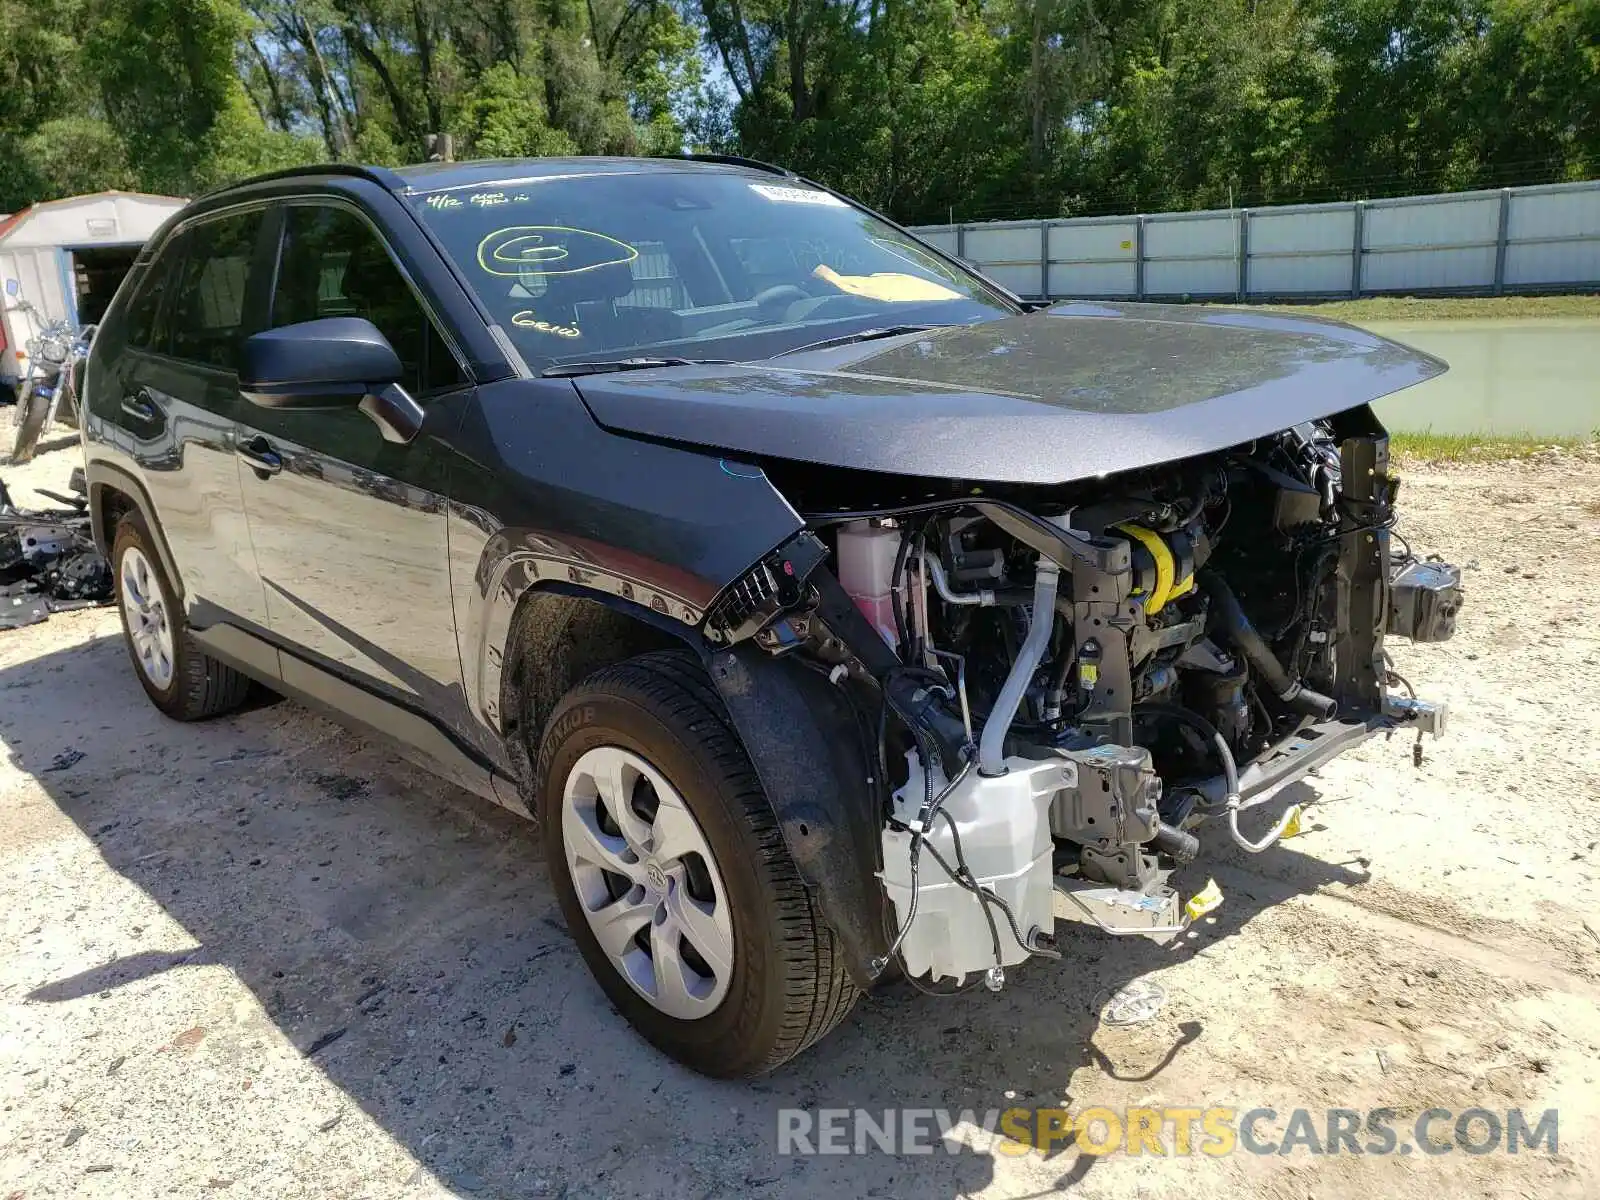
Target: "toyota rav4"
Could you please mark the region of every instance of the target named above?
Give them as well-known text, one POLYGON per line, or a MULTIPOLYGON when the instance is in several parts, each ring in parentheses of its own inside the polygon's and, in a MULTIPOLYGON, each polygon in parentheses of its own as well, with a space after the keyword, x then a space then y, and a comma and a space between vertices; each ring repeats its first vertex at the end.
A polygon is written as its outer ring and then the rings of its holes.
POLYGON ((1375 732, 1439 732, 1443 708, 1397 692, 1384 638, 1447 638, 1462 598, 1455 568, 1395 551, 1395 483, 1372 400, 1440 373, 1440 361, 1354 328, 1301 316, 1218 308, 1082 302, 1030 307, 952 258, 828 189, 766 165, 736 161, 555 159, 378 169, 324 166, 259 178, 198 199, 153 237, 107 314, 88 363, 83 430, 95 534, 111 558, 132 667, 153 704, 181 721, 230 711, 256 681, 389 738, 451 780, 540 823, 545 858, 570 930, 601 988, 648 1040, 699 1071, 737 1077, 774 1069, 844 1019, 860 992, 893 975, 932 992, 1003 983, 1025 959, 1060 957, 1055 924, 1075 920, 1114 937, 1177 938, 1216 896, 1179 894, 1169 879, 1215 839, 1257 852, 1295 829, 1293 807, 1240 826, 1240 814, 1375 732))

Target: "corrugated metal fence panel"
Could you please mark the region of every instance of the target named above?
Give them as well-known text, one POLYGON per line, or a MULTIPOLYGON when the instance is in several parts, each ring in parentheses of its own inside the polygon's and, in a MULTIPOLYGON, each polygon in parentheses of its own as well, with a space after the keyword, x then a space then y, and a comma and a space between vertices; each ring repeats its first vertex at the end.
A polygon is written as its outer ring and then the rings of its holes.
POLYGON ((1020 295, 1037 298, 1045 287, 1051 297, 1232 296, 1242 291, 1255 297, 1437 291, 1499 291, 1505 288, 1600 288, 1600 180, 1497 191, 1234 211, 937 226, 918 231, 947 252, 956 253, 1020 295))
POLYGON ((949 255, 955 256, 959 255, 958 236, 954 227, 926 228, 917 232, 921 238, 937 247, 949 255))
POLYGON ((1474 193, 1464 197, 1426 203, 1381 201, 1368 204, 1365 223, 1363 290, 1397 290, 1462 289, 1493 284, 1500 205, 1500 193, 1474 193))
POLYGON ((1504 281, 1511 286, 1563 283, 1576 278, 1600 280, 1600 188, 1583 185, 1559 185, 1546 189, 1533 189, 1510 195, 1507 225, 1507 250, 1504 281))
POLYGON ((1020 223, 990 223, 968 227, 965 236, 965 256, 970 261, 981 264, 985 273, 1012 291, 1022 295, 1039 296, 1041 286, 1041 226, 1039 222, 1020 223))
POLYGON ((1147 221, 1145 232, 1145 294, 1150 295, 1235 295, 1238 288, 1239 217, 1236 211, 1219 214, 1194 214, 1147 221))
POLYGON ((1137 286, 1136 254, 1137 223, 1131 219, 1107 222, 1053 223, 1049 233, 1050 276, 1049 289, 1051 295, 1102 296, 1132 296, 1137 286))
POLYGON ((1269 295, 1301 293, 1345 294, 1351 290, 1354 261, 1355 206, 1347 204, 1335 206, 1251 210, 1248 220, 1248 292, 1269 295))

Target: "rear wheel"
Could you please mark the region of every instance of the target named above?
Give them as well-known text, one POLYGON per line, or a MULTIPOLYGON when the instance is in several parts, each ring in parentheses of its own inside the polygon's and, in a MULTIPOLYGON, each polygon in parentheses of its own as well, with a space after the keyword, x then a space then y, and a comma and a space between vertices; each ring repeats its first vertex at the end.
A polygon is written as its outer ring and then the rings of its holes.
POLYGON ((540 812, 546 857, 569 928, 596 979, 619 1011, 657 1048, 696 1070, 720 1077, 749 1077, 774 1069, 826 1034, 850 1011, 856 996, 831 930, 819 915, 791 859, 759 782, 698 662, 683 653, 652 653, 598 672, 569 692, 551 717, 539 752, 540 812))
POLYGON ((252 681, 242 673, 204 653, 193 641, 174 589, 163 572, 147 529, 139 513, 129 513, 120 520, 112 546, 112 569, 125 640, 136 675, 151 701, 165 714, 179 720, 191 721, 217 716, 237 708, 247 697, 252 681))

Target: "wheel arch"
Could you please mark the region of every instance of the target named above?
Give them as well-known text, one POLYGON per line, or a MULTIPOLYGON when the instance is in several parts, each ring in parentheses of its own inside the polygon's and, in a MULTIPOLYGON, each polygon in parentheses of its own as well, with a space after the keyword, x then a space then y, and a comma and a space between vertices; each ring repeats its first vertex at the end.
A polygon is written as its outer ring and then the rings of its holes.
POLYGON ((147 491, 136 478, 124 470, 99 460, 90 460, 85 467, 91 533, 97 548, 109 559, 117 525, 130 511, 139 513, 160 560, 160 566, 182 603, 187 600, 184 584, 147 491))
POLYGON ((491 685, 497 694, 483 697, 487 711, 490 705, 519 789, 532 789, 534 770, 532 759, 556 703, 578 682, 601 669, 654 650, 685 647, 704 657, 697 631, 620 597, 554 581, 527 587, 518 598, 509 620, 503 648, 490 647, 486 665, 498 675, 491 685))
POLYGON ((571 687, 600 669, 653 650, 685 647, 701 661, 760 780, 790 854, 823 915, 838 936, 852 977, 864 989, 875 980, 870 965, 887 948, 882 891, 876 877, 880 858, 877 791, 860 721, 847 690, 795 661, 771 655, 749 642, 718 651, 693 627, 621 597, 554 582, 529 587, 518 599, 500 658, 497 705, 500 732, 528 810, 537 812, 533 759, 553 709, 571 687))

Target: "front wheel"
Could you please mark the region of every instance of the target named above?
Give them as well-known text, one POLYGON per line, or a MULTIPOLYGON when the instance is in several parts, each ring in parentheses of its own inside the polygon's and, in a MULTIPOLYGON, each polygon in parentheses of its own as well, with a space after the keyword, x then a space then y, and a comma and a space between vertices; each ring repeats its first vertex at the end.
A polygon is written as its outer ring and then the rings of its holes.
POLYGON ((10 460, 13 465, 25 464, 33 459, 38 442, 45 428, 52 399, 31 381, 25 381, 21 386, 14 414, 15 436, 10 460))
POLYGON ((568 925, 597 981, 620 1012, 656 1047, 698 1072, 720 1077, 750 1077, 772 1070, 816 1042, 844 1018, 857 996, 832 933, 799 877, 753 769, 699 663, 683 653, 651 653, 598 672, 569 692, 551 717, 539 752, 540 812, 546 858, 568 925))

